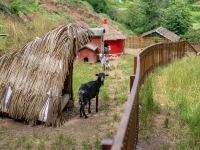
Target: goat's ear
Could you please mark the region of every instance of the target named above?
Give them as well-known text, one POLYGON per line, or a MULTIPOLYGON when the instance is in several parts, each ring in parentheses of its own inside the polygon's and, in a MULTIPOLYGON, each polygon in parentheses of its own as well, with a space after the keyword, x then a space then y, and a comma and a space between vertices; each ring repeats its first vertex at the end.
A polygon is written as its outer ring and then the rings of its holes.
POLYGON ((110 76, 107 74, 105 74, 105 76, 110 76))
POLYGON ((97 77, 99 74, 96 74, 97 77))

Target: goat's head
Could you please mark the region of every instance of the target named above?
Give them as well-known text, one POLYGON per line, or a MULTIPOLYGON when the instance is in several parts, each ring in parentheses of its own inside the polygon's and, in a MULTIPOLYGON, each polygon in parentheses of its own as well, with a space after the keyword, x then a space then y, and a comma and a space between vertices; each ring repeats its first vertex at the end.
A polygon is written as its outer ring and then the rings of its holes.
POLYGON ((104 73, 100 73, 95 75, 98 76, 98 81, 102 82, 101 83, 101 85, 104 85, 105 76, 107 76, 109 75, 104 73))

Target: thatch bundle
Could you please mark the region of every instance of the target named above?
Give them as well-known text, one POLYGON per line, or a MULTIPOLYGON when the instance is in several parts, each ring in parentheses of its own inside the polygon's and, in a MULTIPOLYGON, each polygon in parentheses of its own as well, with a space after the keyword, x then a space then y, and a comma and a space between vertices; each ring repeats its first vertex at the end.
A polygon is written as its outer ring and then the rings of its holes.
MULTIPOLYGON (((62 117, 62 110, 61 106, 63 102, 63 90, 65 87, 65 94, 68 88, 73 87, 69 81, 72 75, 73 62, 79 49, 88 42, 93 35, 91 31, 78 25, 74 24, 70 24, 59 27, 52 31, 48 33, 44 36, 33 41, 25 45, 23 48, 16 52, 9 54, 3 55, 0 59, 0 97, 1 101, 0 106, 0 112, 5 112, 11 117, 17 119, 23 119, 29 122, 34 122, 39 119, 40 114, 40 120, 44 121, 48 125, 57 125, 61 123, 62 117), (65 85, 69 83, 69 86, 65 85), (47 115, 43 114, 47 113, 47 115)), ((71 93, 66 93, 70 95, 70 99, 72 99, 72 90, 71 93)))

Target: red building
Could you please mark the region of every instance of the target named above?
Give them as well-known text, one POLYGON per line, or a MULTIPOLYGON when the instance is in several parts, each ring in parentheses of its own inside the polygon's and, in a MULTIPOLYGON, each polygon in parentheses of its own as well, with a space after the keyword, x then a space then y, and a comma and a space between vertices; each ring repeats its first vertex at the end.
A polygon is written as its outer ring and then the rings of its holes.
POLYGON ((112 25, 107 23, 107 21, 105 18, 103 26, 105 30, 104 39, 104 44, 109 46, 109 50, 108 55, 110 56, 114 55, 112 56, 120 56, 124 53, 124 49, 126 36, 120 31, 115 27, 112 25))
POLYGON ((98 58, 97 55, 98 57, 97 53, 98 55, 98 47, 96 45, 89 43, 91 44, 88 44, 83 47, 79 50, 78 57, 79 62, 84 62, 93 63, 97 62, 98 58))
POLYGON ((101 53, 104 47, 104 43, 103 39, 105 30, 101 27, 102 28, 90 28, 92 29, 89 29, 93 31, 95 36, 92 38, 90 43, 80 49, 78 54, 78 58, 79 62, 85 62, 94 63, 98 61, 99 61, 99 55, 97 54, 101 53))

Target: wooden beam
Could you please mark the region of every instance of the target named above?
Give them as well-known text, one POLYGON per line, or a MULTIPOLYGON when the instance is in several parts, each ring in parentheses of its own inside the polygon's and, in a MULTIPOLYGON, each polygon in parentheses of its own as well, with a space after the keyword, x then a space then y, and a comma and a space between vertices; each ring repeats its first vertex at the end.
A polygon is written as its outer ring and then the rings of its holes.
POLYGON ((0 32, 0 36, 8 36, 8 34, 1 34, 0 32))

